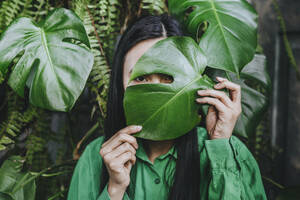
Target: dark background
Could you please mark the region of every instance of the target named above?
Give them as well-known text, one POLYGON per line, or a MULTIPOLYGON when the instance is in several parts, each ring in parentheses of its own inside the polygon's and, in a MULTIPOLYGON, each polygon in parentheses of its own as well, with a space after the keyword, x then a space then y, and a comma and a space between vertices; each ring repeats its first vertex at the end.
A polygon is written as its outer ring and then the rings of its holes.
MULTIPOLYGON (((253 3, 259 15, 259 41, 267 58, 267 64, 272 80, 272 95, 268 114, 267 118, 268 122, 268 130, 269 134, 266 138, 272 147, 268 153, 272 158, 272 163, 262 156, 260 158, 260 168, 263 176, 272 177, 273 180, 286 187, 300 187, 300 81, 297 80, 295 71, 290 64, 283 41, 283 35, 277 18, 277 14, 272 0, 252 0, 253 3)), ((300 0, 278 0, 279 7, 281 11, 286 24, 287 35, 299 69, 300 67, 300 0)), ((266 191, 270 199, 274 199, 275 193, 279 193, 270 184, 265 178, 266 191)))

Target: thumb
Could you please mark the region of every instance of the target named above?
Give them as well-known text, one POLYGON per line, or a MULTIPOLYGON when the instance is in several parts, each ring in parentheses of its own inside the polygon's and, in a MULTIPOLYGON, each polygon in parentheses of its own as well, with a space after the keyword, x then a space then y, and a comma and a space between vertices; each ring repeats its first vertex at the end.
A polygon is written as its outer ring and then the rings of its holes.
POLYGON ((125 167, 128 171, 129 173, 131 169, 133 164, 132 165, 132 161, 128 161, 125 163, 125 167))
POLYGON ((210 115, 211 118, 213 116, 216 117, 217 111, 214 106, 209 106, 207 115, 210 115))
POLYGON ((214 106, 209 106, 208 111, 206 118, 206 126, 209 132, 213 129, 216 123, 217 119, 217 112, 214 106))

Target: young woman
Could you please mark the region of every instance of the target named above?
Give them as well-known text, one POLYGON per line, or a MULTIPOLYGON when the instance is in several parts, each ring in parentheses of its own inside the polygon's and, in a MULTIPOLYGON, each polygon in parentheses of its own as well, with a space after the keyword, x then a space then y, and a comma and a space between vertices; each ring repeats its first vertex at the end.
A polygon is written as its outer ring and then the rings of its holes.
POLYGON ((241 112, 241 91, 240 86, 220 77, 213 90, 199 90, 195 102, 201 104, 205 103, 210 104, 204 127, 196 127, 186 134, 174 140, 160 141, 152 141, 136 138, 132 135, 141 130, 141 126, 126 126, 123 105, 124 92, 129 85, 151 83, 169 83, 173 81, 170 77, 160 74, 151 74, 137 78, 128 85, 131 71, 138 59, 153 45, 158 41, 170 36, 182 36, 179 23, 165 14, 160 16, 148 16, 140 19, 127 29, 121 38, 116 51, 112 67, 107 110, 107 117, 105 127, 105 135, 96 139, 87 146, 76 166, 72 179, 68 195, 68 200, 86 200, 123 199, 150 200, 154 199, 161 200, 167 199, 174 200, 223 199, 233 200, 238 199, 266 199, 259 169, 255 160, 243 143, 231 133, 241 112), (230 92, 230 97, 221 90, 226 87, 230 92))

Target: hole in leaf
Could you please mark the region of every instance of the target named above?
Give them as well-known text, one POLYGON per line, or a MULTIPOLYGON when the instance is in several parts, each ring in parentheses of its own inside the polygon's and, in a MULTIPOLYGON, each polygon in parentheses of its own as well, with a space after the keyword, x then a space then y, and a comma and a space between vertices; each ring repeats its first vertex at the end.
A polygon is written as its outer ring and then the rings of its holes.
POLYGON ((17 54, 13 59, 11 63, 9 64, 8 69, 8 73, 9 75, 11 71, 13 71, 16 65, 19 61, 22 56, 24 55, 25 51, 26 50, 23 50, 17 54))
POLYGON ((209 24, 207 21, 205 21, 201 23, 198 27, 196 36, 197 42, 198 44, 200 41, 200 40, 208 28, 209 24))
POLYGON ((0 78, 1 79, 0 82, 1 84, 8 81, 9 77, 11 73, 14 69, 16 65, 24 54, 25 52, 25 50, 23 50, 19 52, 13 59, 9 64, 7 68, 2 71, 0 75, 1 75, 0 78))
POLYGON ((186 21, 188 17, 196 8, 196 6, 191 6, 187 8, 184 12, 184 21, 186 21))
POLYGON ((81 46, 82 47, 89 49, 89 47, 79 40, 78 39, 70 38, 65 38, 61 41, 65 42, 81 46))
POLYGON ((35 75, 40 62, 40 61, 39 59, 35 59, 31 67, 29 75, 26 81, 26 85, 29 89, 30 87, 31 86, 35 75))
POLYGON ((217 79, 216 78, 217 76, 222 77, 226 77, 226 75, 225 71, 213 68, 212 68, 209 66, 207 66, 203 74, 205 74, 209 77, 216 83, 218 83, 217 79))
MULTIPOLYGON (((26 83, 26 87, 24 89, 24 98, 26 103, 26 100, 29 100, 29 95, 30 91, 29 90, 31 86, 35 75, 39 65, 40 61, 39 59, 35 59, 31 67, 30 72, 27 78, 26 83)), ((27 103, 29 103, 28 101, 27 103)))

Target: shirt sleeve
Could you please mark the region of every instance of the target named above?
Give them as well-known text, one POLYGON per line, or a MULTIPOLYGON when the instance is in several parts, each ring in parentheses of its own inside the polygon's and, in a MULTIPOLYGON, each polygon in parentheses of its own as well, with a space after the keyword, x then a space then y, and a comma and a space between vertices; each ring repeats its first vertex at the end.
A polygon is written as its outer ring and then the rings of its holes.
POLYGON ((225 139, 205 140, 205 148, 206 150, 210 168, 209 173, 210 178, 208 178, 209 182, 207 187, 208 191, 207 196, 208 199, 221 199, 236 200, 240 199, 259 200, 265 200, 266 196, 262 182, 260 172, 256 161, 245 145, 235 136, 231 136, 231 139, 225 139))
MULTIPOLYGON (((110 200, 110 198, 107 189, 107 183, 104 189, 100 192, 100 186, 102 167, 102 159, 99 153, 103 138, 99 138, 87 146, 77 163, 72 177, 68 193, 68 200, 110 200)), ((126 192, 122 200, 130 200, 126 192)))

